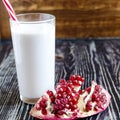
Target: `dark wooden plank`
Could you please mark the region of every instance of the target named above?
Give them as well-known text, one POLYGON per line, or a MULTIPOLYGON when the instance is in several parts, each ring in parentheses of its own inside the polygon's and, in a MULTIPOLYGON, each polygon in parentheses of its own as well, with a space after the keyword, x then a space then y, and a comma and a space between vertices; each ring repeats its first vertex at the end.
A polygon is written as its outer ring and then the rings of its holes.
POLYGON ((10 43, 7 39, 7 42, 5 39, 3 43, 3 41, 1 41, 0 46, 0 64, 1 64, 3 60, 7 58, 12 48, 12 46, 11 41, 10 43))
MULTIPOLYGON (((120 98, 119 93, 120 95, 120 39, 96 39, 98 40, 92 39, 86 39, 82 40, 76 39, 66 39, 62 40, 57 40, 56 43, 56 75, 55 77, 56 83, 62 78, 66 78, 66 79, 72 74, 78 74, 82 75, 85 79, 86 80, 82 88, 82 89, 90 85, 91 85, 91 81, 94 80, 108 90, 112 97, 111 100, 110 105, 105 111, 94 116, 83 119, 81 120, 119 120, 119 115, 120 105, 119 107, 120 98)), ((37 120, 37 119, 30 116, 29 114, 30 108, 31 110, 32 105, 28 105, 21 102, 19 98, 19 94, 17 80, 13 50, 9 49, 10 50, 4 50, 5 54, 4 60, 2 62, 0 66, 0 98, 1 96, 0 103, 0 120, 37 120)), ((5 48, 4 49, 12 48, 11 44, 7 44, 5 48)))

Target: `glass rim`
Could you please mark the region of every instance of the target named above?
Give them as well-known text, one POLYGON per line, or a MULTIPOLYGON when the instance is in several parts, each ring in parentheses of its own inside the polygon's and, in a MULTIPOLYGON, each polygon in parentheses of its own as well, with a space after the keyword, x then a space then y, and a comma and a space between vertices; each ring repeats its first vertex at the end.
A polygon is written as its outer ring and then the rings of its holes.
POLYGON ((52 18, 49 18, 44 20, 40 20, 26 21, 22 20, 18 21, 15 21, 10 18, 10 20, 9 18, 10 22, 21 24, 36 24, 49 22, 56 19, 54 15, 47 13, 24 13, 20 14, 17 14, 16 17, 24 16, 29 15, 36 15, 34 14, 38 15, 36 14, 41 15, 39 14, 43 15, 47 15, 51 17, 52 18))

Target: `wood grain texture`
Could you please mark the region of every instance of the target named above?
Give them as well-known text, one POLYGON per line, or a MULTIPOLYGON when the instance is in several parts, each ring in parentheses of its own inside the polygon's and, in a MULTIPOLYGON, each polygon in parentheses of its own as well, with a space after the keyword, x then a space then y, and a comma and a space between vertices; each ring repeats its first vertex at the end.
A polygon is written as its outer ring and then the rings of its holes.
POLYGON ((10 38, 11 34, 10 33, 9 21, 9 17, 7 12, 2 2, 2 0, 0 0, 0 30, 1 38, 10 38))
MULTIPOLYGON (((58 0, 57 1, 51 0, 10 0, 10 1, 14 8, 17 14, 21 13, 30 12, 43 12, 50 13, 55 15, 57 20, 57 26, 56 24, 57 30, 57 37, 63 38, 72 37, 119 37, 120 35, 120 1, 118 0, 109 0, 105 1, 97 0, 58 0)), ((2 21, 8 26, 9 23, 8 22, 7 17, 5 17, 7 13, 3 13, 5 16, 2 16, 2 21)), ((5 31, 9 32, 9 30, 7 26, 7 29, 2 32, 2 37, 5 37, 5 31)), ((10 34, 6 34, 6 37, 10 36, 10 34)))
MULTIPOLYGON (((119 104, 120 98, 119 94, 120 90, 120 39, 70 39, 62 39, 56 41, 56 55, 58 56, 62 56, 62 60, 56 60, 56 72, 55 77, 56 83, 62 78, 66 78, 66 79, 72 74, 79 74, 85 78, 85 82, 83 86, 82 85, 82 89, 87 87, 91 85, 91 81, 94 80, 99 84, 101 85, 110 93, 111 97, 111 101, 109 107, 103 112, 88 118, 80 119, 81 120, 118 120, 120 119, 119 112, 120 108, 119 104)), ((38 120, 29 115, 29 112, 32 106, 33 105, 24 104, 24 103, 20 101, 18 87, 16 71, 13 50, 9 48, 11 48, 11 44, 7 44, 4 50, 5 51, 0 51, 0 56, 4 53, 6 57, 3 58, 5 58, 0 65, 0 99, 0 120, 38 120)))

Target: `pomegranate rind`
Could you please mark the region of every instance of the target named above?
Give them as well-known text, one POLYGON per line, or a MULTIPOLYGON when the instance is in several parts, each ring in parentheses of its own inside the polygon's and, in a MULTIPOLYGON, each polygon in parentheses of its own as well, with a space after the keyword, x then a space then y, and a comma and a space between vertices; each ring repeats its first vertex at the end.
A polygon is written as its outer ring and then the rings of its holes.
POLYGON ((30 116, 31 114, 32 116, 37 118, 40 119, 46 119, 47 120, 49 117, 50 120, 54 120, 53 117, 54 119, 54 114, 48 115, 44 116, 46 115, 42 115, 40 111, 35 108, 37 107, 33 107, 30 112, 30 116))
POLYGON ((48 120, 74 120, 78 117, 74 116, 70 118, 60 118, 56 116, 53 114, 44 115, 40 115, 40 111, 39 111, 34 107, 33 107, 30 112, 30 116, 31 114, 34 118, 35 117, 39 119, 48 120))

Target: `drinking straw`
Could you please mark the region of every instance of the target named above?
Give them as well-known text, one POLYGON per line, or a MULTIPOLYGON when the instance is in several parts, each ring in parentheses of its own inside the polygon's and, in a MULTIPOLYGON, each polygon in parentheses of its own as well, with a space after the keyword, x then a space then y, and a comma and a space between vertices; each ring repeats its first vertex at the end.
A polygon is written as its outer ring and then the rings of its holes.
POLYGON ((17 18, 13 9, 9 1, 10 0, 2 0, 8 12, 10 17, 12 20, 17 21, 17 18))

